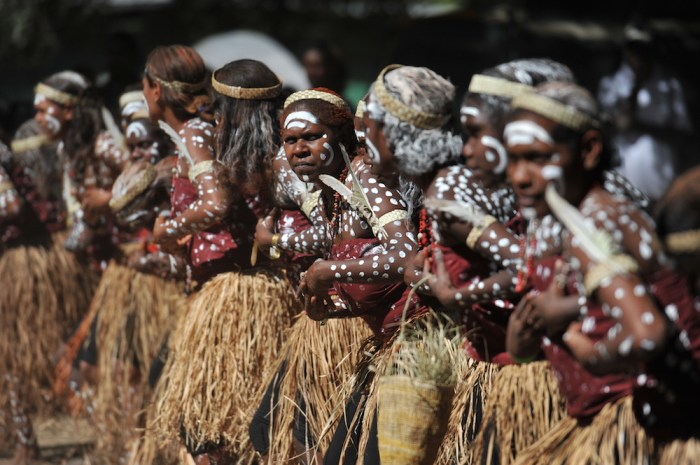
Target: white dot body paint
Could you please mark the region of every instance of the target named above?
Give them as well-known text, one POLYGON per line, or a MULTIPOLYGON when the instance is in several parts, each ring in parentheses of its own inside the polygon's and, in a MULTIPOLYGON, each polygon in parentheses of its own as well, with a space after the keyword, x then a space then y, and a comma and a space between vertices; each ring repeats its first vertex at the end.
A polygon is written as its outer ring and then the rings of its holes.
POLYGON ((541 126, 535 122, 522 120, 507 124, 504 131, 504 139, 507 145, 526 145, 534 143, 537 140, 550 145, 555 143, 547 131, 541 126))
POLYGON ((537 213, 535 209, 531 207, 526 207, 521 209, 521 214, 524 219, 528 220, 532 220, 536 218, 537 217, 537 213))
POLYGON ((127 137, 144 137, 148 135, 148 131, 141 121, 131 122, 127 128, 126 133, 127 137))
POLYGON ((493 170, 496 174, 500 174, 504 172, 507 166, 507 156, 506 151, 500 140, 491 136, 483 136, 481 139, 481 143, 486 147, 492 150, 486 152, 486 159, 490 162, 496 161, 498 158, 498 162, 496 166, 493 170), (490 155, 493 159, 489 160, 490 155))
POLYGON ((314 124, 318 124, 318 119, 311 113, 307 111, 296 111, 290 113, 285 120, 284 125, 285 128, 294 127, 303 127, 306 125, 299 122, 302 121, 314 124), (292 127, 292 122, 294 124, 292 127))

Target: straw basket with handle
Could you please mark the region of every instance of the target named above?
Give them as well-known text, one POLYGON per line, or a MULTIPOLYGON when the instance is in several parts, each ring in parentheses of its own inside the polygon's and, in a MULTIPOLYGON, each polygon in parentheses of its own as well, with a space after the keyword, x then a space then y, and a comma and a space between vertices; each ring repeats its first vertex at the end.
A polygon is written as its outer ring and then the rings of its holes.
POLYGON ((403 324, 392 350, 391 360, 388 370, 379 378, 378 399, 378 446, 382 465, 432 465, 436 459, 439 447, 446 432, 455 390, 457 358, 464 355, 460 348, 462 339, 454 326, 444 323, 444 319, 434 314, 430 314, 411 324, 410 328, 403 324))

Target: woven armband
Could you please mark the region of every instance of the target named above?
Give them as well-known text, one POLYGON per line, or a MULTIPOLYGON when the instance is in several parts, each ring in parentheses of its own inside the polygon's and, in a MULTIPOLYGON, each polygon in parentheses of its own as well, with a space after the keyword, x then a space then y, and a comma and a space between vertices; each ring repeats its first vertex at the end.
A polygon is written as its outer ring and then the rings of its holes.
POLYGON ((588 270, 584 278, 584 286, 586 295, 590 296, 606 279, 611 279, 616 276, 623 275, 629 273, 635 273, 638 269, 638 265, 634 259, 628 255, 619 254, 613 256, 604 262, 594 264, 588 270))
POLYGON ((203 174, 208 173, 215 173, 214 160, 208 160, 206 161, 198 162, 190 168, 188 175, 189 179, 193 182, 195 181, 197 177, 203 174))
POLYGON ((468 235, 466 240, 466 244, 470 249, 474 249, 479 239, 482 235, 485 229, 489 227, 492 224, 498 220, 490 215, 486 215, 479 224, 474 225, 472 229, 468 235))

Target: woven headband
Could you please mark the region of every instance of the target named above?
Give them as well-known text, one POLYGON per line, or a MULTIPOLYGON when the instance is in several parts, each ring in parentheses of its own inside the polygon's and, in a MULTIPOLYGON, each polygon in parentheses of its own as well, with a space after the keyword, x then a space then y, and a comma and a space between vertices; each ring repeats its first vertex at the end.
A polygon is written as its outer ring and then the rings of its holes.
POLYGON ((518 95, 514 97, 511 103, 512 109, 522 109, 530 111, 545 117, 553 121, 576 131, 581 131, 591 127, 600 127, 599 123, 595 120, 574 108, 544 96, 532 93, 518 95))
POLYGON ((473 75, 469 85, 468 92, 501 97, 511 98, 522 94, 533 92, 533 87, 525 84, 509 81, 505 79, 478 74, 473 75))
POLYGON ((153 73, 148 71, 146 68, 146 74, 162 86, 173 90, 177 92, 186 93, 194 93, 199 91, 203 89, 205 85, 205 81, 197 83, 190 83, 178 81, 167 81, 160 78, 153 73))
POLYGON ((284 108, 286 108, 293 103, 303 100, 320 99, 337 107, 347 109, 349 108, 346 102, 342 98, 330 93, 316 90, 302 90, 304 91, 299 91, 292 94, 287 98, 284 104, 284 108))
POLYGON ((11 142, 11 149, 13 153, 18 154, 30 151, 31 150, 37 149, 46 144, 48 140, 46 136, 42 134, 38 134, 30 137, 20 139, 16 139, 11 142))
POLYGON ((668 251, 675 254, 684 253, 690 253, 700 251, 700 229, 686 231, 673 233, 667 235, 665 240, 668 251))
POLYGON ((355 117, 359 119, 362 119, 366 108, 366 105, 364 100, 360 100, 358 103, 357 108, 355 113, 355 117))
POLYGON ((383 69, 375 81, 374 92, 380 103, 388 112, 400 120, 411 124, 416 127, 424 129, 436 129, 442 127, 450 116, 448 115, 435 114, 427 113, 413 109, 392 96, 385 87, 384 80, 385 74, 404 65, 392 64, 383 69))
POLYGON ((84 102, 80 97, 54 88, 43 83, 38 83, 34 90, 35 94, 42 95, 48 99, 63 105, 76 105, 84 102))
POLYGON ((213 87, 218 93, 235 99, 254 100, 272 99, 276 97, 280 94, 282 87, 282 82, 278 77, 278 83, 274 86, 263 88, 247 88, 243 87, 226 85, 216 80, 215 73, 212 73, 211 82, 213 87))
POLYGON ((142 91, 130 91, 132 92, 127 92, 121 95, 119 99, 119 107, 124 108, 128 104, 133 102, 144 101, 144 95, 142 91))

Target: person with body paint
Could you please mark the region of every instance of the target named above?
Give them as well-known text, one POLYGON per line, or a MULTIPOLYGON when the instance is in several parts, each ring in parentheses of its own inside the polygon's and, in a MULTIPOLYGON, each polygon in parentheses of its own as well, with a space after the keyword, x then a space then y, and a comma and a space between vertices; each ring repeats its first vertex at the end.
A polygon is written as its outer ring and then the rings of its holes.
MULTIPOLYGON (((384 69, 373 84, 366 98, 360 133, 364 138, 366 153, 364 159, 371 173, 398 192, 407 205, 407 211, 413 224, 417 215, 422 191, 439 169, 455 162, 460 158, 461 140, 449 131, 451 102, 455 87, 433 71, 426 68, 393 65, 384 69)), ((375 392, 372 386, 376 378, 370 377, 363 387, 356 388, 347 405, 344 419, 325 458, 325 463, 338 463, 344 453, 343 463, 352 463, 361 456, 365 463, 378 463, 378 446, 376 420, 376 395, 371 395, 358 407, 363 392, 375 392), (351 439, 345 451, 343 442, 348 434, 351 439)), ((405 288, 400 298, 389 308, 382 327, 382 336, 387 342, 371 361, 373 365, 380 363, 380 358, 388 356, 392 337, 400 326, 402 320, 420 317, 427 309, 423 302, 405 288)), ((429 225, 425 225, 423 216, 418 243, 407 243, 399 253, 407 265, 422 245, 430 240, 429 225)), ((389 202, 396 202, 395 198, 388 198, 389 202)))
POLYGON ((0 143, 0 279, 0 323, 5 330, 0 347, 0 427, 13 435, 14 456, 12 464, 26 464, 38 454, 36 438, 29 415, 50 414, 60 411, 62 400, 57 396, 47 395, 55 379, 53 360, 67 334, 86 310, 94 285, 94 275, 63 247, 65 236, 65 217, 60 194, 61 165, 56 154, 56 145, 51 143, 37 122, 31 119, 19 128, 12 143, 13 153, 0 143))
POLYGON ((183 259, 164 253, 152 239, 152 228, 157 217, 170 210, 169 201, 175 158, 173 143, 155 123, 143 118, 133 121, 127 128, 127 146, 132 148, 130 158, 125 161, 126 167, 114 183, 110 205, 120 236, 122 254, 111 261, 102 275, 91 305, 89 332, 86 337, 91 350, 81 354, 78 360, 85 381, 93 383, 96 393, 90 409, 92 418, 100 433, 94 452, 95 456, 107 462, 117 462, 126 458, 138 435, 137 431, 141 423, 142 407, 148 399, 148 372, 162 342, 184 300, 185 263, 183 259))
POLYGON ((626 197, 614 195, 605 190, 603 173, 611 161, 606 132, 595 99, 585 90, 571 83, 548 83, 538 86, 533 93, 515 97, 512 102, 513 114, 503 133, 509 156, 508 176, 521 206, 529 208, 536 219, 553 213, 561 225, 562 260, 541 260, 532 267, 533 291, 526 295, 509 319, 507 346, 514 359, 524 362, 543 351, 555 372, 569 415, 518 456, 516 463, 637 463, 651 461, 654 444, 650 439, 655 428, 669 428, 678 416, 674 406, 692 410, 693 401, 677 383, 666 384, 675 365, 661 354, 671 353, 675 361, 679 356, 675 342, 683 333, 694 342, 696 337, 688 326, 694 313, 685 282, 668 269, 650 217, 626 197), (672 389, 670 397, 660 394, 672 389), (615 446, 621 440, 626 447, 615 446))
MULTIPOLYGON (((197 464, 234 463, 248 450, 241 450, 238 438, 246 435, 249 418, 247 413, 255 403, 254 397, 279 350, 285 330, 298 310, 290 284, 280 266, 254 255, 253 235, 256 223, 270 211, 273 196, 272 161, 279 148, 279 133, 276 121, 282 82, 267 66, 257 60, 236 60, 215 71, 209 78, 214 92, 215 129, 196 117, 180 123, 179 157, 172 202, 176 215, 155 225, 154 236, 166 248, 186 241, 193 271, 199 267, 198 280, 200 286, 177 325, 180 330, 171 337, 169 360, 162 375, 157 403, 156 425, 160 434, 171 439, 179 438, 197 464), (203 362, 194 366, 191 362, 193 355, 203 362), (211 377, 220 373, 223 379, 211 377)), ((144 87, 152 118, 157 113, 172 125, 178 125, 176 114, 187 110, 172 106, 172 98, 162 92, 183 91, 205 85, 204 65, 194 50, 184 47, 170 47, 154 51, 148 61, 144 87), (180 61, 167 59, 174 54, 190 64, 188 73, 178 72, 172 67, 180 61)))
POLYGON ((65 160, 64 189, 64 199, 67 205, 71 231, 66 241, 67 248, 85 258, 96 271, 101 272, 109 259, 116 252, 118 240, 111 225, 108 202, 111 196, 111 186, 120 169, 106 153, 98 150, 97 139, 103 126, 100 104, 96 89, 84 76, 72 71, 64 71, 52 75, 38 84, 35 90, 35 117, 49 139, 60 142, 58 151, 65 160))
MULTIPOLYGON (((510 392, 522 383, 514 377, 538 378, 538 384, 551 387, 537 393, 522 392, 521 401, 525 412, 531 402, 548 402, 557 397, 555 381, 548 382, 549 369, 542 365, 522 373, 507 373, 498 389, 494 387, 501 368, 512 363, 505 349, 505 336, 508 318, 513 306, 509 299, 517 300, 514 276, 507 270, 500 270, 500 243, 483 251, 474 250, 467 239, 473 229, 468 212, 474 211, 483 216, 488 215, 501 226, 517 229, 520 222, 514 195, 505 180, 507 155, 500 139, 511 97, 531 91, 534 84, 550 80, 573 80, 573 75, 565 65, 546 59, 524 59, 502 64, 474 76, 462 104, 460 116, 464 140, 462 151, 466 165, 454 165, 439 170, 426 188, 428 211, 438 232, 439 241, 426 250, 431 255, 421 254, 416 257, 416 267, 406 275, 407 282, 416 282, 424 276, 430 278, 419 290, 426 299, 438 299, 437 306, 461 312, 461 323, 469 341, 467 349, 470 356, 470 382, 461 382, 457 394, 458 400, 446 441, 442 448, 439 463, 469 459, 478 462, 486 451, 502 453, 501 462, 508 462, 523 443, 541 433, 533 428, 533 418, 498 418, 504 436, 511 434, 514 438, 498 437, 490 430, 488 441, 499 441, 497 446, 472 443, 480 431, 482 410, 489 409, 488 418, 497 418, 496 407, 490 401, 499 398, 500 391, 510 387, 510 392), (430 262, 430 274, 422 272, 426 262, 430 262), (527 429, 529 434, 518 434, 519 427, 527 429), (459 218, 466 212, 467 220, 459 218), (501 447, 501 442, 512 446, 501 447)), ((550 418, 534 419, 545 427, 559 418, 555 412, 550 418)), ((512 395, 508 395, 507 408, 512 409, 512 395)))

